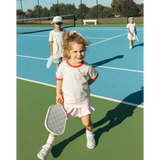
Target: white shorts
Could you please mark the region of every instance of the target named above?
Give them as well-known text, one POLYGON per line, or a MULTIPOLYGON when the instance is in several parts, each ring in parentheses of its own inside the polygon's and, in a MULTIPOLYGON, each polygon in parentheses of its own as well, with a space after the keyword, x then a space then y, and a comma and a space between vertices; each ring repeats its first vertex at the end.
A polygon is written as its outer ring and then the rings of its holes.
POLYGON ((53 58, 53 63, 60 63, 64 61, 64 58, 62 57, 58 58, 53 58))

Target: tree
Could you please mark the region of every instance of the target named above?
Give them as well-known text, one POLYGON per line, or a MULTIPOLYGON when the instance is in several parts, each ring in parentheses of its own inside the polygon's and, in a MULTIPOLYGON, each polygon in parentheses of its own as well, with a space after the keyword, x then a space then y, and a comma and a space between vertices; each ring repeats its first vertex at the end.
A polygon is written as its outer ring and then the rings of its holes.
POLYGON ((115 15, 120 15, 124 17, 126 17, 128 15, 134 16, 138 16, 139 12, 140 12, 139 8, 138 8, 136 3, 132 0, 112 0, 111 7, 112 5, 113 10, 115 15))
POLYGON ((126 17, 127 15, 127 13, 128 11, 128 15, 131 16, 138 16, 139 11, 140 11, 137 7, 136 3, 132 0, 121 0, 121 8, 122 8, 121 12, 121 16, 126 17))
POLYGON ((106 7, 100 12, 99 17, 102 18, 106 18, 113 17, 114 16, 113 11, 113 9, 109 7, 106 7))
POLYGON ((52 6, 50 8, 50 16, 57 16, 58 14, 58 8, 59 10, 58 5, 59 4, 52 4, 52 6))
POLYGON ((66 13, 64 14, 74 14, 74 12, 76 8, 74 4, 67 4, 66 3, 65 8, 66 13))
POLYGON ((52 6, 50 8, 50 15, 53 16, 57 16, 59 12, 59 16, 60 15, 74 14, 74 12, 76 9, 74 3, 73 5, 71 4, 66 4, 66 5, 62 3, 58 4, 52 4, 52 6))
POLYGON ((21 10, 21 9, 17 9, 17 15, 24 15, 26 13, 21 10))
MULTIPOLYGON (((67 4, 61 3, 59 4, 52 4, 52 5, 49 10, 47 7, 42 8, 42 6, 38 5, 35 6, 33 10, 29 9, 25 12, 19 9, 17 9, 17 18, 23 18, 26 14, 26 18, 32 18, 45 17, 61 15, 74 14, 76 14, 78 18, 83 18, 81 19, 90 18, 97 18, 97 5, 96 5, 91 8, 88 7, 84 4, 83 3, 78 6, 78 8, 76 8, 74 4, 67 4), (23 15, 24 16, 19 16, 19 15, 23 15)), ((105 18, 112 17, 115 15, 120 15, 124 17, 129 16, 143 16, 143 3, 141 4, 137 4, 132 0, 112 0, 111 7, 106 7, 100 4, 98 6, 98 17, 101 18, 105 18)))
POLYGON ((49 17, 50 15, 50 13, 47 7, 44 7, 41 14, 41 17, 49 17))
POLYGON ((140 11, 139 14, 142 16, 147 16, 147 3, 143 3, 141 4, 137 4, 137 8, 138 7, 140 11))
POLYGON ((66 5, 64 3, 60 3, 58 7, 59 7, 59 15, 65 15, 66 13, 66 5))
POLYGON ((30 9, 29 8, 26 12, 26 18, 34 18, 34 12, 30 9))
POLYGON ((36 5, 33 10, 33 11, 35 18, 37 18, 41 17, 42 12, 43 10, 42 6, 38 5, 36 5))
POLYGON ((91 8, 89 8, 84 4, 83 3, 79 5, 77 9, 76 7, 73 12, 73 14, 75 14, 76 15, 78 19, 82 19, 86 18, 86 16, 88 13, 90 9, 91 8))
POLYGON ((112 0, 111 6, 113 10, 115 15, 120 15, 121 13, 121 0, 112 0))
MULTIPOLYGON (((89 10, 88 16, 87 14, 87 18, 97 18, 97 5, 93 7, 89 10)), ((105 7, 99 4, 98 7, 98 14, 99 16, 101 12, 101 10, 102 12, 105 7)))

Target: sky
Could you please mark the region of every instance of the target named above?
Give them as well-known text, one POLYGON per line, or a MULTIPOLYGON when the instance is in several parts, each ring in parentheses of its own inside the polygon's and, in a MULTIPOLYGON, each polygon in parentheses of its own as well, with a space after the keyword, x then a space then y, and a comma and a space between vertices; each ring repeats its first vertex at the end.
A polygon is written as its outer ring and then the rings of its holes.
MULTIPOLYGON (((38 4, 38 0, 22 0, 22 5, 24 13, 25 11, 26 13, 27 9, 33 9, 35 5, 36 6, 38 4)), ((39 5, 41 5, 43 7, 47 7, 49 9, 52 5, 53 3, 57 3, 57 0, 39 0, 39 5)), ((68 4, 68 3, 72 4, 74 3, 76 8, 78 8, 79 4, 80 4, 80 0, 58 0, 60 4, 61 3, 68 4)), ((91 8, 89 7, 92 7, 96 5, 96 0, 82 0, 82 4, 83 2, 87 7, 91 8)), ((110 6, 112 1, 113 0, 98 0, 98 4, 100 4, 104 6, 110 6)), ((17 9, 21 9, 20 0, 17 0, 17 5, 16 3, 17 9)), ((137 3, 143 3, 143 0, 133 0, 137 3)))

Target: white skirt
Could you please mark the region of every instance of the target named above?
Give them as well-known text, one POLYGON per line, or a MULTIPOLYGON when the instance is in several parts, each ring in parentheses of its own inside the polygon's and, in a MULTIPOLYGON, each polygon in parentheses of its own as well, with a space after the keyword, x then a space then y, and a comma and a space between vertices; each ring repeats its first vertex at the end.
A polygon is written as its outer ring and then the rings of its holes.
POLYGON ((67 119, 71 119, 77 117, 82 117, 86 115, 91 114, 95 109, 96 108, 90 105, 89 107, 78 108, 74 108, 63 106, 65 111, 67 114, 67 119))
POLYGON ((135 40, 136 39, 136 35, 134 33, 133 36, 129 33, 127 39, 130 40, 135 40))

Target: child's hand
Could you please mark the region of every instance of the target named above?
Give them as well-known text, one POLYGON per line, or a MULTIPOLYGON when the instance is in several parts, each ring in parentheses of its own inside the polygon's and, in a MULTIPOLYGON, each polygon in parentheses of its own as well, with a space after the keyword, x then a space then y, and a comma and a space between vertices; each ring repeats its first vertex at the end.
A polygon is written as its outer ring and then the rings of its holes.
POLYGON ((63 104, 64 101, 62 93, 59 94, 57 94, 56 99, 56 103, 58 103, 59 99, 62 101, 63 104))
POLYGON ((53 56, 53 52, 52 53, 51 51, 50 56, 53 56))

